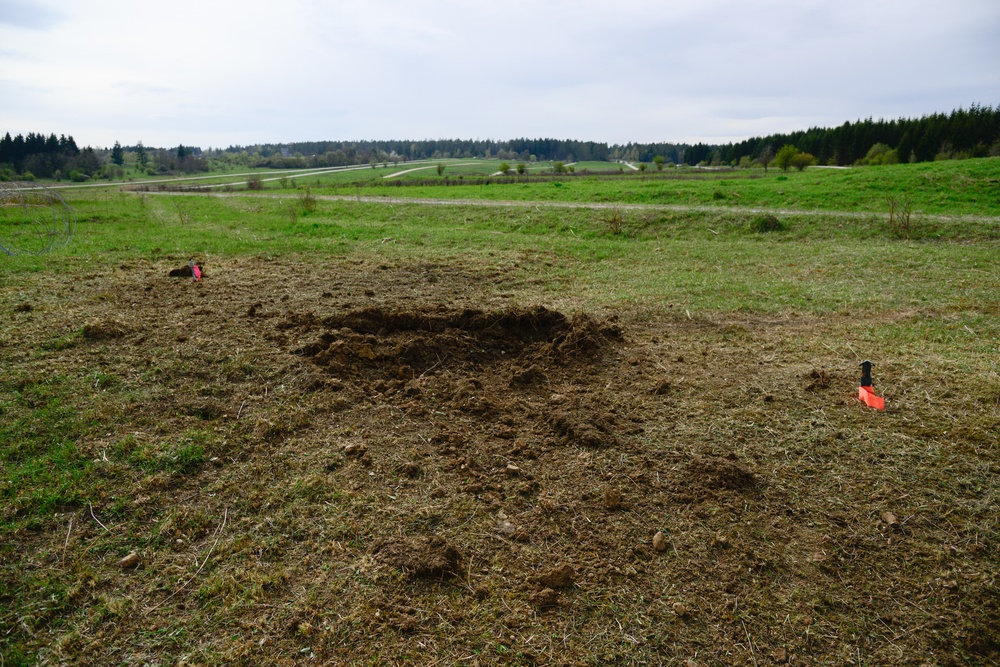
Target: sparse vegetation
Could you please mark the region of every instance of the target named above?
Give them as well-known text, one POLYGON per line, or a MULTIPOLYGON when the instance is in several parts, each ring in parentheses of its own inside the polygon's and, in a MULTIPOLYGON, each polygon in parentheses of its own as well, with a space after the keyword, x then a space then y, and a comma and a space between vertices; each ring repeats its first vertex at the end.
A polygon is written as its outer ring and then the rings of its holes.
POLYGON ((621 209, 616 207, 610 210, 605 219, 605 222, 609 233, 616 236, 624 233, 626 229, 624 212, 621 209))
POLYGON ((785 225, 775 216, 771 214, 757 215, 752 219, 750 227, 754 232, 763 233, 781 231, 785 230, 785 225))
POLYGON ((905 238, 910 238, 914 231, 912 217, 913 209, 911 200, 907 197, 899 198, 890 195, 887 199, 890 232, 894 237, 905 238))

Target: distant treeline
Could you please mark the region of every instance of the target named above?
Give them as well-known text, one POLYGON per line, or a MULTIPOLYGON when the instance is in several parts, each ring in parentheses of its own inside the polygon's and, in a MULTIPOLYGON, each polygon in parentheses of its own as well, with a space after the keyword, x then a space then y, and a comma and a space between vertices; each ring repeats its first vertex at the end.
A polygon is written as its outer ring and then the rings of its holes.
POLYGON ((234 146, 227 148, 225 152, 260 156, 262 160, 260 166, 287 167, 343 166, 373 162, 458 158, 490 158, 527 161, 534 160, 604 161, 610 159, 610 150, 607 144, 569 140, 523 138, 503 141, 442 139, 438 140, 406 141, 402 140, 297 142, 288 144, 261 144, 249 146, 234 146))
POLYGON ((901 161, 921 162, 942 158, 981 157, 1000 154, 1000 107, 972 105, 969 109, 958 109, 948 114, 934 114, 917 119, 879 120, 868 119, 845 123, 837 128, 816 128, 785 134, 775 134, 722 145, 705 144, 637 143, 618 145, 557 139, 465 140, 310 142, 229 147, 226 152, 260 155, 261 166, 337 166, 375 161, 453 158, 493 158, 515 160, 607 161, 620 160, 651 163, 658 156, 676 164, 715 164, 738 165, 745 158, 750 161, 773 156, 784 145, 791 144, 800 150, 814 155, 820 164, 851 165, 863 160, 873 147, 881 144, 895 151, 901 161))
POLYGON ((317 168, 447 158, 491 158, 523 162, 553 160, 567 162, 622 160, 626 161, 745 166, 769 162, 784 145, 791 145, 815 158, 814 163, 836 165, 871 164, 1000 155, 1000 107, 973 105, 969 108, 910 119, 888 120, 870 118, 832 128, 816 128, 785 134, 775 134, 722 145, 658 143, 609 144, 571 140, 521 138, 512 140, 326 141, 250 145, 205 150, 195 147, 147 148, 140 142, 134 146, 79 149, 71 136, 32 134, 12 136, 8 133, 0 139, 0 180, 32 177, 85 179, 93 177, 120 178, 129 167, 149 174, 204 171, 217 167, 317 168))
POLYGON ((94 177, 123 178, 127 164, 149 173, 194 172, 207 170, 209 166, 201 157, 201 149, 181 145, 173 149, 146 149, 141 142, 135 146, 124 148, 117 141, 112 149, 86 147, 80 149, 72 136, 30 133, 13 137, 8 131, 0 140, 0 181, 19 179, 50 178, 83 181, 94 177))
MULTIPOLYGON (((742 157, 758 158, 767 146, 776 151, 787 144, 814 155, 820 164, 851 165, 863 160, 875 144, 881 144, 895 150, 900 161, 921 162, 942 159, 977 157, 1000 155, 1000 107, 972 105, 968 110, 960 108, 948 114, 934 114, 917 119, 879 120, 875 121, 870 118, 853 123, 847 122, 835 129, 817 128, 786 134, 776 134, 718 147, 720 161, 724 163, 738 162, 742 157)), ((711 154, 712 148, 700 144, 693 149, 700 149, 705 156, 711 154)))

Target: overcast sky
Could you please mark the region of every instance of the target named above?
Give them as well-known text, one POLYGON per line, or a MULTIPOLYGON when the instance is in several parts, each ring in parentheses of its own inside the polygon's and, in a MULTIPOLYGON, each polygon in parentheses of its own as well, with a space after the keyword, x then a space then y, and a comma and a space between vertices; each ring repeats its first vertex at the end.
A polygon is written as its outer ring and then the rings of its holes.
POLYGON ((173 0, 153 3, 140 0, 0 0, 0 132, 70 134, 78 144, 109 147, 117 140, 124 145, 216 147, 315 140, 555 137, 613 143, 667 141, 716 143, 864 118, 917 117, 973 104, 1000 106, 1000 0, 494 0, 173 0))

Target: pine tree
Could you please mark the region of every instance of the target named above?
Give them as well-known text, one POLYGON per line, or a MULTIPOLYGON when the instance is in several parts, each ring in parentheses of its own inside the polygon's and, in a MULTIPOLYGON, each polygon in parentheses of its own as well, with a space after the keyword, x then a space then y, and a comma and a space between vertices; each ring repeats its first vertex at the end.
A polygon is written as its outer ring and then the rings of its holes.
POLYGON ((116 165, 121 167, 124 163, 124 153, 120 143, 116 141, 112 149, 111 156, 111 161, 116 165))

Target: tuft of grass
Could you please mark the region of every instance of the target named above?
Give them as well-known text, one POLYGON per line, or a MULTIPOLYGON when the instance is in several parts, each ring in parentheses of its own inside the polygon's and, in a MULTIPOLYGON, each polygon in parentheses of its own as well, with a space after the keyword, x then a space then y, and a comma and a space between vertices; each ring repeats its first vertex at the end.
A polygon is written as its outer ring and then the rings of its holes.
POLYGON ((624 234, 626 230, 625 217, 621 208, 614 208, 605 216, 604 221, 608 231, 611 235, 618 236, 624 234))
POLYGON ((755 232, 760 233, 766 233, 771 232, 784 231, 786 227, 774 214, 765 214, 754 217, 750 223, 750 229, 755 232))

